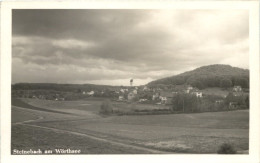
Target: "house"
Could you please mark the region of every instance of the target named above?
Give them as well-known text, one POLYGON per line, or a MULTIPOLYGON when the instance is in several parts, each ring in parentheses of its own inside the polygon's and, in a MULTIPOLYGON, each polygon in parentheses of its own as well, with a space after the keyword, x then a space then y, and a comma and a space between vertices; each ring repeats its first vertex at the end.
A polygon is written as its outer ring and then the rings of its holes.
POLYGON ((233 92, 233 96, 237 96, 235 97, 239 96, 243 96, 243 92, 233 92))
POLYGON ((233 89, 234 92, 241 92, 242 90, 241 86, 234 86, 233 89))
POLYGON ((137 94, 137 90, 133 90, 132 92, 136 95, 137 94))
POLYGON ((144 86, 143 91, 146 91, 150 89, 146 86, 144 86))
POLYGON ((87 92, 87 93, 89 96, 93 96, 95 92, 93 91, 89 91, 91 92, 87 92))
POLYGON ((143 102, 147 101, 147 99, 140 99, 139 102, 143 102))
POLYGON ((238 103, 236 102, 230 102, 229 105, 229 109, 236 109, 238 107, 238 103))
POLYGON ((196 91, 192 92, 193 95, 196 95, 196 97, 202 97, 202 92, 196 91))
POLYGON ((161 92, 160 95, 160 97, 159 97, 161 101, 161 104, 166 104, 167 105, 168 104, 172 104, 172 100, 174 96, 174 94, 170 92, 161 92))
POLYGON ((167 97, 163 96, 159 99, 161 99, 161 103, 164 104, 168 103, 167 102, 167 97))
POLYGON ((193 87, 192 86, 188 86, 185 91, 185 93, 190 93, 193 89, 193 87))
POLYGON ((224 100, 216 100, 215 102, 216 104, 220 104, 224 103, 224 100))
POLYGON ((122 93, 128 92, 128 89, 121 88, 120 91, 122 93))
POLYGON ((120 95, 118 99, 119 100, 121 101, 124 100, 124 96, 122 95, 120 95))
POLYGON ((159 99, 160 94, 157 92, 154 94, 153 93, 152 99, 153 101, 157 99, 159 99))
POLYGON ((134 99, 135 95, 133 92, 130 92, 128 95, 128 100, 130 101, 134 99))

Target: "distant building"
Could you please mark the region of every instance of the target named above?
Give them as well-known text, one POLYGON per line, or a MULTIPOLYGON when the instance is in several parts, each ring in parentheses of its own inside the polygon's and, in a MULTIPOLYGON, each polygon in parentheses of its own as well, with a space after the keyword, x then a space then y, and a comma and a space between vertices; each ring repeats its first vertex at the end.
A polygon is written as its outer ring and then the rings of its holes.
POLYGON ((224 100, 216 100, 215 102, 216 104, 220 104, 224 103, 224 100))
POLYGON ((119 100, 121 101, 124 100, 124 96, 122 95, 120 95, 118 99, 119 100))
POLYGON ((179 93, 174 91, 171 93, 175 95, 179 93))
POLYGON ((128 100, 130 101, 134 99, 135 95, 133 92, 130 92, 128 95, 128 100))
POLYGON ((153 93, 152 100, 154 100, 159 99, 160 94, 157 92, 154 94, 153 93))
POLYGON ((229 105, 229 109, 237 109, 238 105, 238 103, 236 102, 230 102, 229 105))
POLYGON ((167 97, 163 96, 159 99, 161 99, 161 103, 164 104, 168 103, 167 102, 167 97))
POLYGON ((140 99, 139 102, 143 102, 147 101, 147 99, 140 99))
POLYGON ((240 91, 236 92, 233 92, 233 96, 243 96, 243 92, 238 92, 240 91))
POLYGON ((159 97, 161 101, 161 104, 172 104, 172 100, 174 96, 174 94, 170 92, 161 92, 160 95, 160 97, 159 97))
POLYGON ((192 89, 193 91, 193 87, 192 86, 188 86, 185 91, 185 93, 190 93, 191 91, 192 89))
POLYGON ((87 93, 89 96, 93 96, 95 92, 93 91, 89 91, 91 92, 87 92, 87 93))
POLYGON ((197 96, 195 97, 202 97, 202 92, 196 91, 191 93, 195 95, 197 96))
POLYGON ((149 90, 147 86, 144 86, 143 91, 145 91, 149 90))
POLYGON ((234 92, 241 92, 242 90, 241 86, 234 86, 233 89, 234 92))
POLYGON ((125 89, 121 88, 120 91, 121 92, 123 93, 128 92, 128 89, 125 89))

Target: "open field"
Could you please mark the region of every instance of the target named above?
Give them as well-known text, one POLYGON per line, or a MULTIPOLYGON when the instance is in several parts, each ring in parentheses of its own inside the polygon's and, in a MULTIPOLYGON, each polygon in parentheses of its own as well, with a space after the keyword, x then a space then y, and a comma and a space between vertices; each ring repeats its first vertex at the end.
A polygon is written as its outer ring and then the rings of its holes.
POLYGON ((226 90, 218 88, 207 88, 202 90, 201 90, 203 94, 208 95, 215 95, 224 97, 228 95, 229 91, 230 90, 226 90))
MULTIPOLYGON (((158 153, 164 152, 177 153, 216 153, 219 146, 226 142, 231 144, 239 151, 248 150, 249 136, 249 114, 248 110, 244 110, 224 112, 214 112, 190 114, 151 115, 119 116, 100 117, 98 113, 102 101, 95 100, 83 101, 45 101, 30 99, 22 99, 27 103, 33 106, 50 110, 62 112, 62 113, 44 111, 42 110, 25 109, 17 107, 12 107, 12 149, 26 147, 27 143, 28 147, 43 148, 49 147, 58 148, 65 148, 82 149, 82 153, 113 153, 117 154, 122 153, 158 153), (103 146, 99 145, 100 141, 92 138, 99 138, 106 141, 103 146), (62 137, 53 129, 71 132, 71 133, 63 132, 62 137), (14 123, 31 120, 30 119, 34 120, 20 125, 14 123), (84 134, 89 137, 82 138, 79 134, 84 134), (22 142, 26 139, 26 143, 22 142), (109 143, 113 143, 112 147, 109 143), (84 147, 89 145, 90 143, 90 147, 84 147), (111 148, 110 152, 107 148, 111 148), (148 151, 150 149, 156 151, 148 151), (86 142, 91 141, 91 143, 86 142)), ((18 105, 21 103, 13 103, 13 105, 18 105)))
POLYGON ((40 149, 43 150, 52 150, 54 155, 59 153, 55 153, 55 149, 67 149, 76 150, 80 149, 82 154, 105 154, 103 153, 110 154, 147 154, 151 152, 144 151, 135 149, 128 147, 123 147, 112 143, 95 140, 81 136, 76 136, 73 134, 54 132, 53 131, 24 125, 13 125, 12 128, 12 150, 16 149, 19 150, 31 150, 29 149, 36 150, 40 149))

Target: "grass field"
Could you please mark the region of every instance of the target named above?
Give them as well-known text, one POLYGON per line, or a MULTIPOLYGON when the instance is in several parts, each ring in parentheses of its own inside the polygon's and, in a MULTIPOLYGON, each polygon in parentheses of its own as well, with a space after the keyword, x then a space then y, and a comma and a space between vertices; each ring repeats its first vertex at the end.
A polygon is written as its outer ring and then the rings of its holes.
MULTIPOLYGON (((30 99, 23 99, 23 101, 33 106, 37 107, 71 114, 65 114, 28 109, 20 109, 17 107, 13 107, 12 112, 12 123, 30 119, 37 119, 37 117, 44 117, 28 124, 52 128, 90 135, 95 137, 104 139, 113 142, 118 142, 139 147, 158 150, 163 152, 182 153, 216 153, 220 145, 224 143, 229 143, 233 145, 237 151, 248 150, 249 136, 249 114, 248 110, 244 110, 224 112, 216 112, 188 114, 152 115, 117 116, 101 117, 98 113, 102 101, 95 100, 91 101, 76 101, 72 102, 64 101, 45 101, 30 99)), ((28 145, 28 146, 37 148, 39 146, 43 148, 55 146, 63 146, 65 143, 67 147, 82 149, 83 153, 135 153, 149 153, 149 151, 141 150, 134 150, 125 146, 120 152, 117 145, 108 146, 94 145, 101 143, 94 140, 84 139, 74 135, 76 143, 74 143, 74 139, 72 135, 66 133, 62 138, 56 135, 60 133, 55 133, 51 134, 51 131, 25 126, 22 127, 12 126, 12 149, 16 148, 28 145), (85 149, 82 145, 85 141, 91 141, 94 146, 92 150, 91 142, 89 148, 85 149), (57 139, 57 144, 51 143, 57 139), (26 144, 21 140, 27 139, 26 144), (111 147, 111 152, 106 149, 111 147), (32 138, 30 140, 29 134, 32 138), (48 144, 45 146, 41 145, 48 144)))
POLYGON ((40 149, 45 150, 50 150, 54 151, 53 155, 58 153, 55 153, 55 149, 67 149, 76 150, 80 149, 82 154, 139 154, 147 154, 150 153, 145 151, 128 148, 122 148, 124 147, 114 145, 110 143, 106 143, 87 138, 79 136, 76 136, 72 134, 57 133, 53 133, 53 131, 50 131, 32 127, 20 125, 13 125, 12 128, 12 146, 11 150, 17 149, 18 150, 36 150, 40 149))
POLYGON ((229 91, 230 90, 226 90, 218 88, 207 88, 202 90, 201 90, 203 94, 208 95, 215 95, 224 97, 228 95, 229 91))

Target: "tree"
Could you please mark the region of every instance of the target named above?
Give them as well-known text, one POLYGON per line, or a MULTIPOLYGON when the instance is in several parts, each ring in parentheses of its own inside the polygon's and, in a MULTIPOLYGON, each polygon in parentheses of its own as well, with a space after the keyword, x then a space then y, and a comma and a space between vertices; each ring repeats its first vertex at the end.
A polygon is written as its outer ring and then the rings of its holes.
POLYGON ((239 85, 243 88, 249 88, 249 83, 248 79, 244 78, 237 78, 235 81, 235 85, 239 85))
POLYGON ((228 92, 230 93, 226 96, 225 102, 228 106, 230 102, 235 102, 236 101, 235 97, 232 92, 228 92))
POLYGON ((199 100, 195 95, 187 94, 178 94, 172 99, 173 109, 174 111, 191 112, 199 111, 198 110, 199 100))
POLYGON ((222 79, 220 82, 220 87, 224 88, 228 88, 232 86, 232 81, 229 79, 222 79))
POLYGON ((250 98, 249 100, 249 96, 250 95, 246 96, 245 101, 247 107, 249 108, 249 107, 250 103, 249 105, 250 98))
POLYGON ((101 105, 100 109, 100 113, 103 114, 108 114, 112 113, 113 109, 112 105, 110 100, 105 100, 101 105))

